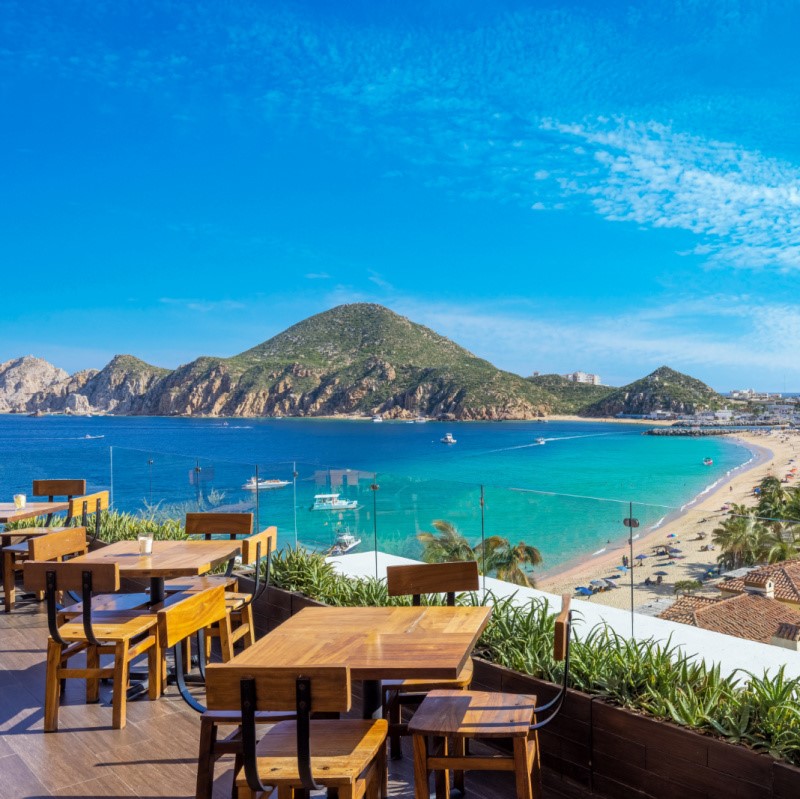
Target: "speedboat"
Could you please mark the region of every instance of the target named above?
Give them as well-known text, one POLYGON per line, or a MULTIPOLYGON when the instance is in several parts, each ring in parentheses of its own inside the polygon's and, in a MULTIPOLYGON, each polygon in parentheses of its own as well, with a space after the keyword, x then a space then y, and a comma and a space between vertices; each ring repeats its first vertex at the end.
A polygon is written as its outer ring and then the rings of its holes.
POLYGON ((242 490, 262 490, 279 489, 289 485, 289 481, 276 479, 258 479, 254 476, 241 486, 242 490))
POLYGON ((713 459, 709 457, 705 457, 703 461, 703 465, 708 466, 712 465, 713 463, 713 459))
POLYGON ((372 417, 372 422, 376 423, 380 423, 384 421, 383 418, 380 414, 377 414, 372 417))
POLYGON ((361 543, 361 539, 354 536, 348 529, 344 529, 337 532, 334 545, 330 549, 328 554, 332 556, 341 555, 345 554, 355 548, 361 543))
POLYGON ((348 500, 340 499, 338 493, 334 494, 323 494, 315 495, 313 504, 310 509, 313 511, 329 511, 352 510, 359 508, 357 500, 348 500))
POLYGON ((448 444, 454 444, 458 441, 453 437, 451 433, 448 432, 440 439, 441 443, 448 444))
POLYGON ((535 439, 535 443, 538 445, 544 445, 546 442, 545 438, 539 437, 535 439))
POLYGON ((429 421, 426 417, 419 415, 413 420, 413 422, 419 424, 426 423, 429 421))

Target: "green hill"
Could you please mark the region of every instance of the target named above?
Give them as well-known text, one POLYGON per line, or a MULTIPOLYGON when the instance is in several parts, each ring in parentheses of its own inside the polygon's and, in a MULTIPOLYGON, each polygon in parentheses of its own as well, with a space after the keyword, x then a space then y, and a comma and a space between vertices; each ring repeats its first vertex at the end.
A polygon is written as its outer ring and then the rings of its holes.
POLYGON ((593 417, 615 416, 619 414, 645 415, 658 410, 680 413, 694 413, 701 410, 720 408, 724 403, 724 399, 707 385, 696 379, 662 365, 648 376, 616 390, 582 410, 581 415, 593 417))
POLYGON ((546 374, 528 378, 529 382, 552 395, 555 401, 551 412, 558 414, 579 414, 587 407, 603 399, 615 391, 614 387, 573 382, 558 374, 546 374))
POLYGON ((142 412, 167 414, 282 415, 383 414, 390 418, 405 418, 421 414, 433 417, 467 419, 529 419, 549 411, 553 400, 546 391, 515 374, 500 370, 448 339, 381 306, 372 304, 341 305, 306 319, 265 342, 231 358, 201 358, 176 370, 158 385, 144 400, 142 412))

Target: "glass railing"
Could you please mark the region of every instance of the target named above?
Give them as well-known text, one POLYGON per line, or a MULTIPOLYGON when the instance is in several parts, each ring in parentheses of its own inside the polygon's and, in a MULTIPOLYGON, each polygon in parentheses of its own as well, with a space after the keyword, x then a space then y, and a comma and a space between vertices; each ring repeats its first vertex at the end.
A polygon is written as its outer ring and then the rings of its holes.
POLYGON ((114 510, 150 517, 179 518, 193 511, 254 512, 259 528, 278 526, 278 546, 301 546, 339 558, 339 567, 348 573, 382 577, 389 562, 475 558, 490 590, 510 592, 534 586, 552 593, 566 592, 590 602, 655 616, 675 598, 676 589, 701 586, 717 572, 711 532, 727 514, 722 495, 712 511, 613 498, 549 491, 530 485, 509 486, 429 479, 346 466, 290 461, 240 462, 147 450, 103 446, 89 441, 86 446, 15 453, 14 460, 0 462, 0 490, 4 497, 29 492, 33 478, 86 476, 89 491, 109 488, 114 510))

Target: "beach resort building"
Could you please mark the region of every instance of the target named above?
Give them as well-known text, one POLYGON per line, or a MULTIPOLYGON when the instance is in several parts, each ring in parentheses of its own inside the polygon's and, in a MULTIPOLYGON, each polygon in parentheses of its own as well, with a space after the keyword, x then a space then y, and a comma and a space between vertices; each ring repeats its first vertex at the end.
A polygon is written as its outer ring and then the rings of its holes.
POLYGON ((576 370, 575 372, 564 374, 563 377, 571 382, 595 385, 601 385, 601 379, 599 375, 576 370))
POLYGON ((698 596, 682 596, 671 606, 659 614, 659 618, 741 638, 797 649, 800 626, 800 612, 763 593, 748 592, 717 598, 698 596))

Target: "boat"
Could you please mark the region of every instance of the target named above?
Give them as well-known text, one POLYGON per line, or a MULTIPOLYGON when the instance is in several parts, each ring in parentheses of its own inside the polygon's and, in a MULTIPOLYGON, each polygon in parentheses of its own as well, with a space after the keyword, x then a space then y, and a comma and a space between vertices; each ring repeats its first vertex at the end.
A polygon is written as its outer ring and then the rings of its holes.
POLYGON ((285 488, 291 481, 275 479, 258 479, 254 476, 241 486, 242 490, 267 490, 285 488))
POLYGON ((357 500, 351 500, 339 499, 339 493, 333 494, 319 494, 314 496, 314 502, 310 509, 313 511, 328 511, 351 510, 359 508, 357 500))
POLYGON ((429 420, 425 417, 420 415, 420 416, 415 417, 414 422, 415 423, 420 424, 427 423, 429 420))
POLYGON ((376 423, 380 423, 384 421, 383 418, 380 414, 377 414, 372 417, 372 422, 376 423))
POLYGON ((546 442, 545 438, 539 437, 535 439, 535 443, 538 445, 544 445, 546 442))
POLYGON ((102 435, 94 435, 86 434, 84 437, 85 440, 103 439, 106 436, 102 435))
POLYGON ((350 532, 348 528, 337 530, 335 541, 332 547, 328 550, 327 554, 331 556, 343 555, 352 550, 356 547, 361 544, 361 539, 356 537, 350 532))
POLYGON ((707 457, 703 459, 703 465, 708 466, 712 465, 713 463, 713 459, 709 457, 707 457))
POLYGON ((440 439, 441 443, 448 444, 454 444, 458 441, 453 437, 451 433, 448 432, 440 439))

